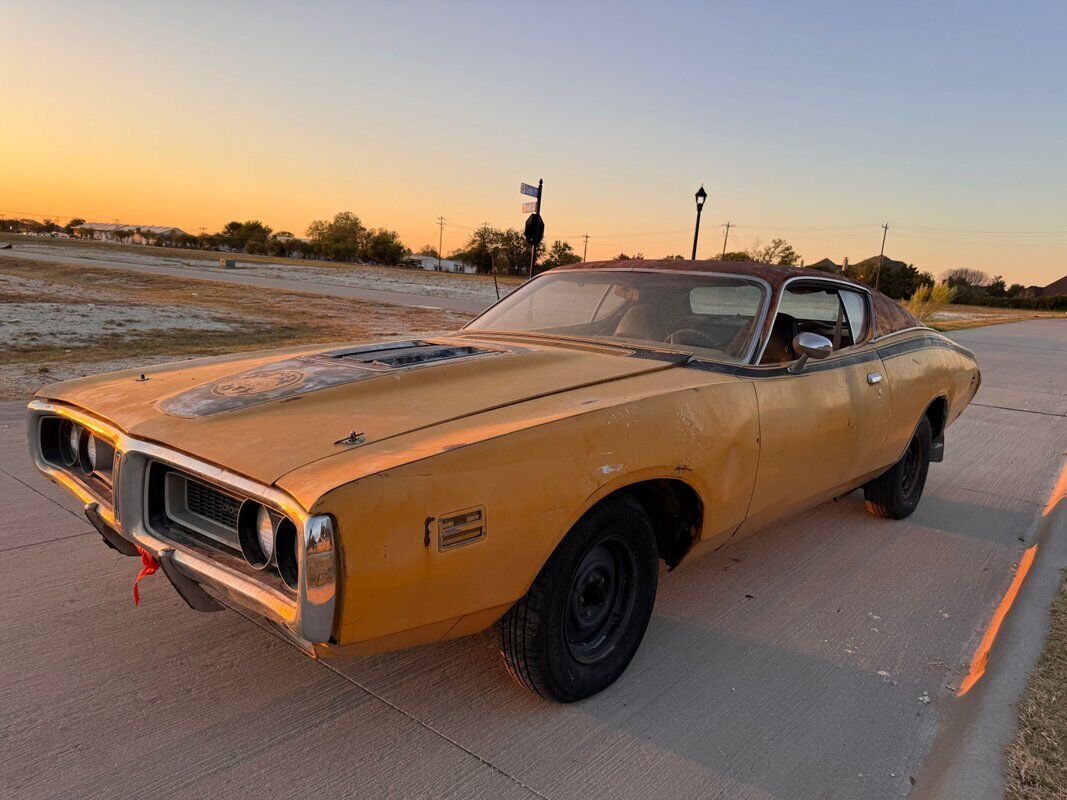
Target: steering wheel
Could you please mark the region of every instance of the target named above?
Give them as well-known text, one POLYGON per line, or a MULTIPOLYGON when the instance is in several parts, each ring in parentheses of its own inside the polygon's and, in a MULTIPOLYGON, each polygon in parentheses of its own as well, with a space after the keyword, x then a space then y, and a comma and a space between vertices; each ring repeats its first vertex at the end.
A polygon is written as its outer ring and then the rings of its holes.
POLYGON ((684 328, 673 332, 664 340, 668 343, 714 349, 719 349, 719 343, 712 337, 706 333, 700 330, 691 328, 684 328))

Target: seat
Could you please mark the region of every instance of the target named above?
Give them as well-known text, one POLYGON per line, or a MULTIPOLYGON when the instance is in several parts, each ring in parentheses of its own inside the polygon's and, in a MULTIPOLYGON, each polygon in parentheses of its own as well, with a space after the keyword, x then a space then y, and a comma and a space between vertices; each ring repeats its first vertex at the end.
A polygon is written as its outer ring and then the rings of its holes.
POLYGON ((617 324, 614 335, 618 337, 650 341, 664 341, 669 333, 668 326, 669 320, 661 307, 650 303, 638 303, 627 310, 617 324))
POLYGON ((792 362, 797 359, 792 342, 799 332, 797 320, 789 314, 779 313, 775 318, 767 344, 760 362, 762 364, 772 364, 792 362))

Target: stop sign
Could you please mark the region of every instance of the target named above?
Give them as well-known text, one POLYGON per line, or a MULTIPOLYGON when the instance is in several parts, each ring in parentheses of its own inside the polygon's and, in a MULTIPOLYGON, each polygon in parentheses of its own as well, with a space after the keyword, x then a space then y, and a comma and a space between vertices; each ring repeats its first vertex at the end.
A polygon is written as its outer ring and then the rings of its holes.
POLYGON ((527 242, 533 246, 540 244, 544 237, 544 232, 545 228, 543 219, 538 213, 533 213, 527 220, 525 225, 524 236, 527 242))

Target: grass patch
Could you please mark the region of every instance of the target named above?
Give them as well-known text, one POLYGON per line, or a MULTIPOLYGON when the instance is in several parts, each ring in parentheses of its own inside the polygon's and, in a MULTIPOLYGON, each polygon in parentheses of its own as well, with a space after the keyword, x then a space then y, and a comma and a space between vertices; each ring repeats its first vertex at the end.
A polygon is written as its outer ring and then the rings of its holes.
POLYGON ((1067 571, 1065 569, 1058 594, 1052 605, 1051 628, 1044 650, 1036 668, 1029 678, 1026 694, 1019 706, 1019 730, 1007 753, 1009 766, 1005 796, 1011 800, 1064 800, 1067 796, 1067 571))
POLYGON ((281 325, 240 331, 211 331, 176 329, 161 331, 143 330, 128 334, 110 333, 94 336, 81 345, 64 347, 59 345, 30 343, 10 346, 0 352, 0 364, 42 364, 64 360, 74 360, 89 362, 135 357, 147 357, 159 355, 216 355, 251 349, 277 347, 321 341, 321 332, 309 326, 281 325))

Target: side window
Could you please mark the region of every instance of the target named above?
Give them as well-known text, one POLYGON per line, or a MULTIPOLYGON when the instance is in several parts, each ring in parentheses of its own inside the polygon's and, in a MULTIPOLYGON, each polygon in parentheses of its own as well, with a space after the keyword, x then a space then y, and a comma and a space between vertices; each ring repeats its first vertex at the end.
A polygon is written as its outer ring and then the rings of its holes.
POLYGON ((853 344, 864 340, 867 327, 867 302, 865 296, 859 292, 844 290, 840 292, 847 318, 853 344))
POLYGON ((862 293, 827 284, 811 283, 797 283, 789 286, 783 293, 764 354, 760 362, 764 364, 784 363, 797 359, 791 342, 801 332, 815 333, 830 339, 836 352, 864 340, 867 327, 867 301, 862 293))

